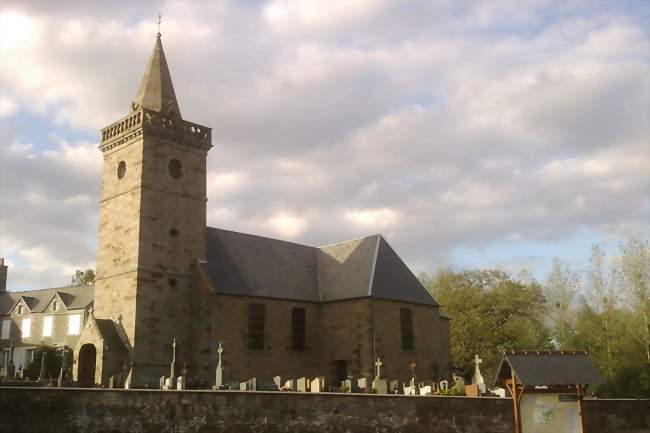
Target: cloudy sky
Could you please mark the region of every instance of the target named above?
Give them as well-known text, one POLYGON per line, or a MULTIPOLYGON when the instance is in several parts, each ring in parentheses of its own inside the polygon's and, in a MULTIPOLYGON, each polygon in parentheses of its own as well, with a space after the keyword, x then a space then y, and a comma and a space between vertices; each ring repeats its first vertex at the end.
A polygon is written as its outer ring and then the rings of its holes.
POLYGON ((155 39, 157 12, 163 14, 163 42, 184 119, 213 127, 213 145, 208 161, 208 225, 317 245, 382 232, 416 273, 448 266, 459 268, 497 266, 516 274, 525 268, 542 279, 554 255, 583 267, 593 241, 611 250, 624 238, 650 239, 650 65, 649 6, 644 1, 391 1, 387 0, 167 1, 1 1, 0 6, 0 251, 10 265, 9 288, 15 290, 66 284, 75 268, 95 266, 101 158, 97 145, 99 129, 127 114, 155 39))

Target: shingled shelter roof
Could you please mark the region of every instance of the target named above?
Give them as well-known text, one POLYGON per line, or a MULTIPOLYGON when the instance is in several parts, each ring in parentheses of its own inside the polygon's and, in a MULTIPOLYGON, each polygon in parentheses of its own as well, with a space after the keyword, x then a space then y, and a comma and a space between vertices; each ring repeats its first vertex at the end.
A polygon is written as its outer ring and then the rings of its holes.
POLYGON ((217 293, 316 302, 321 302, 370 297, 437 306, 436 302, 380 234, 318 248, 279 240, 208 227, 206 232, 207 260, 202 266, 217 293))
POLYGON ((511 370, 513 371, 517 382, 521 385, 528 386, 542 386, 585 385, 589 384, 597 385, 605 382, 585 351, 547 351, 512 351, 506 352, 499 367, 497 376, 495 380, 495 385, 504 383, 506 379, 511 378, 511 370))
POLYGON ((81 309, 86 307, 93 302, 94 294, 94 286, 81 285, 83 286, 62 287, 25 291, 0 293, 0 315, 7 315, 22 298, 25 303, 32 313, 43 312, 52 300, 57 295, 68 310, 81 309))

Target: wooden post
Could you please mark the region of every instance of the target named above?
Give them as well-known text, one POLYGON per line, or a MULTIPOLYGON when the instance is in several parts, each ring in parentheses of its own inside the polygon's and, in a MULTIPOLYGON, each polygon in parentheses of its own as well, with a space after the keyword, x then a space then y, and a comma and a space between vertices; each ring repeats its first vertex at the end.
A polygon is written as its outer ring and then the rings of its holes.
POLYGON ((581 433, 585 432, 584 431, 584 423, 583 408, 582 401, 583 403, 584 390, 582 386, 583 385, 576 385, 577 389, 578 407, 579 412, 580 420, 581 433))
POLYGON ((513 401, 514 411, 515 433, 521 433, 521 428, 519 408, 519 401, 517 393, 517 385, 515 377, 514 371, 511 367, 511 387, 512 385, 511 392, 513 401))

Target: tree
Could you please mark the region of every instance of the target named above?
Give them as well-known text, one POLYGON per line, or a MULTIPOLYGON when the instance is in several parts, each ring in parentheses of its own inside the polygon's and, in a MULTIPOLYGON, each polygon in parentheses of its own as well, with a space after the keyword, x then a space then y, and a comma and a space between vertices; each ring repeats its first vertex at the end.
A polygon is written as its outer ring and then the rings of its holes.
POLYGON ((507 273, 496 270, 476 270, 457 273, 449 270, 439 271, 433 278, 425 277, 424 284, 451 317, 450 328, 451 352, 453 365, 469 376, 473 370, 472 360, 477 353, 483 360, 482 368, 487 376, 495 374, 503 352, 510 349, 547 349, 550 343, 549 334, 543 323, 546 304, 541 287, 535 282, 526 283, 512 279, 507 273))
POLYGON ((38 380, 41 369, 41 361, 44 354, 46 354, 44 369, 44 378, 48 379, 58 377, 62 363, 62 353, 54 347, 42 346, 36 350, 32 361, 23 372, 24 376, 32 380, 38 380))
POLYGON ((636 325, 633 329, 644 347, 646 362, 650 365, 650 245, 646 242, 642 242, 634 239, 620 245, 619 270, 618 276, 621 285, 628 295, 630 304, 638 319, 636 325))
POLYGON ((93 285, 95 278, 95 274, 94 270, 90 269, 84 270, 76 270, 74 275, 72 277, 71 281, 71 285, 75 286, 84 285, 93 285))
POLYGON ((557 257, 553 259, 552 268, 545 282, 544 287, 545 292, 550 305, 551 315, 551 319, 553 322, 553 337, 558 347, 562 349, 570 348, 572 344, 572 337, 574 333, 572 315, 573 302, 580 285, 580 279, 577 273, 573 271, 568 263, 562 261, 557 257))
POLYGON ((605 375, 608 381, 611 380, 613 372, 613 359, 612 322, 614 312, 618 303, 618 297, 614 288, 614 282, 607 272, 606 259, 606 254, 597 244, 593 244, 589 267, 587 270, 587 295, 584 301, 594 310, 597 316, 594 316, 601 324, 595 328, 600 329, 603 340, 605 354, 603 363, 605 367, 605 375))

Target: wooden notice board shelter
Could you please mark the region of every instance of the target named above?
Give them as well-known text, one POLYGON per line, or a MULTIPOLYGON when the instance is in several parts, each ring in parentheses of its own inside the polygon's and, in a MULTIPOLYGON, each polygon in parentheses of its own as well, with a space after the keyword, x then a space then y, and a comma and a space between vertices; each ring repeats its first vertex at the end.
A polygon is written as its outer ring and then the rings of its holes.
POLYGON ((495 385, 505 387, 511 394, 514 407, 515 433, 555 433, 560 431, 568 433, 583 433, 582 402, 587 386, 601 384, 605 382, 585 351, 546 351, 509 351, 504 354, 495 381, 495 385))

